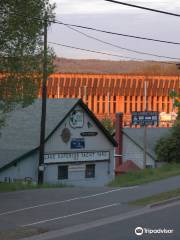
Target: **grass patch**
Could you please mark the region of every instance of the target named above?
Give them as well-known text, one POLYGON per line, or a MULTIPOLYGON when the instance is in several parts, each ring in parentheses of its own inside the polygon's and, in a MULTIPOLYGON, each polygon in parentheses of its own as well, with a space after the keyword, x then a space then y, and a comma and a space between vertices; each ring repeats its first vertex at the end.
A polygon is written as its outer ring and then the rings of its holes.
POLYGON ((22 228, 20 229, 14 229, 10 230, 0 231, 0 239, 5 240, 17 240, 22 238, 29 237, 40 234, 47 232, 45 229, 35 228, 22 228))
POLYGON ((20 182, 8 183, 0 182, 0 192, 8 192, 12 191, 27 190, 35 189, 50 188, 58 188, 67 187, 66 185, 62 184, 44 184, 40 185, 33 183, 24 182, 20 182))
POLYGON ((114 180, 109 183, 108 186, 113 187, 121 187, 137 185, 146 183, 163 179, 174 176, 179 175, 180 175, 180 164, 174 164, 166 164, 163 166, 158 168, 146 169, 128 173, 120 175, 121 176, 116 176, 114 180))
POLYGON ((130 202, 128 203, 131 205, 142 206, 151 204, 156 203, 161 201, 166 200, 177 197, 180 197, 180 188, 176 189, 171 191, 165 192, 159 194, 144 198, 130 202))

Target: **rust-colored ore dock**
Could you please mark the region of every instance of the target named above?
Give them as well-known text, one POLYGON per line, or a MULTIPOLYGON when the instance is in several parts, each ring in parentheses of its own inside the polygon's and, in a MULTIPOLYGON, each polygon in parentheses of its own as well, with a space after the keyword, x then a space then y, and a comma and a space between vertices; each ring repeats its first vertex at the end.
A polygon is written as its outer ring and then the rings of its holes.
MULTIPOLYGON (((157 111, 160 113, 170 113, 174 111, 173 106, 173 100, 169 97, 169 93, 174 90, 180 94, 180 78, 176 75, 168 76, 158 75, 146 75, 124 74, 99 74, 61 73, 55 73, 50 76, 47 83, 47 94, 49 98, 81 98, 96 115, 97 117, 101 119, 108 116, 115 120, 115 112, 123 112, 124 116, 124 121, 123 119, 124 126, 131 126, 131 111, 145 111, 145 101, 147 104, 147 111, 157 111), (145 80, 147 83, 147 92, 146 101, 145 100, 145 80)), ((172 123, 162 123, 166 126, 170 126, 172 123)))

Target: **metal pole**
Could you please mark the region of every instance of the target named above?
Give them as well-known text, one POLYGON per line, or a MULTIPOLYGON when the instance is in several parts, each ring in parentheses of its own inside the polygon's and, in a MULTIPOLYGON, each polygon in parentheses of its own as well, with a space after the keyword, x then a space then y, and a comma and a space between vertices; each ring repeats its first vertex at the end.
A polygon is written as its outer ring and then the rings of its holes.
POLYGON ((110 114, 110 95, 108 91, 108 117, 110 114))
POLYGON ((87 91, 87 86, 84 86, 84 102, 86 105, 87 97, 87 92, 86 89, 87 91))
POLYGON ((45 14, 44 25, 44 49, 43 68, 43 72, 42 91, 42 107, 41 120, 40 139, 39 158, 38 179, 38 184, 43 184, 44 172, 44 149, 45 135, 46 117, 46 107, 47 89, 46 85, 47 79, 47 13, 45 14))
MULTIPOLYGON (((171 113, 171 127, 173 124, 173 120, 174 106, 174 100, 175 100, 173 95, 172 102, 172 107, 170 115, 171 113)), ((173 87, 173 93, 175 91, 173 87)))
MULTIPOLYGON (((145 122, 144 124, 144 149, 143 158, 144 162, 143 160, 143 166, 145 170, 146 167, 146 158, 147 144, 147 128, 145 122)), ((147 81, 145 81, 144 84, 144 95, 145 101, 144 99, 145 107, 145 112, 147 112, 147 99, 146 101, 147 95, 147 81)))
POLYGON ((81 87, 79 87, 79 98, 81 98, 81 87))

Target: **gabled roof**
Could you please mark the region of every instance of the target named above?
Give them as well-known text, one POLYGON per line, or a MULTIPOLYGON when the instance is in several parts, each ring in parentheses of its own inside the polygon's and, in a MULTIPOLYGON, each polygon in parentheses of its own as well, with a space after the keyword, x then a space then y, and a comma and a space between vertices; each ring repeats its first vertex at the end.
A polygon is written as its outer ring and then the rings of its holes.
MULTIPOLYGON (((7 119, 6 126, 0 129, 0 169, 1 169, 10 165, 14 163, 25 155, 33 151, 38 149, 39 145, 40 137, 40 130, 41 108, 41 101, 42 100, 38 99, 31 105, 25 108, 19 108, 14 111, 9 113, 7 119)), ((74 108, 79 104, 87 113, 94 120, 96 124, 101 130, 111 143, 115 146, 117 144, 113 138, 107 131, 95 116, 88 108, 80 99, 47 99, 46 132, 46 141, 56 130, 60 126, 63 121, 74 108)))
MULTIPOLYGON (((157 143, 157 142, 160 138, 165 136, 169 134, 170 132, 170 128, 147 128, 147 154, 151 156, 155 161, 156 157, 155 152, 155 147, 157 143)), ((125 128, 121 131, 123 131, 123 135, 124 134, 141 149, 145 148, 144 147, 144 128, 125 128)))

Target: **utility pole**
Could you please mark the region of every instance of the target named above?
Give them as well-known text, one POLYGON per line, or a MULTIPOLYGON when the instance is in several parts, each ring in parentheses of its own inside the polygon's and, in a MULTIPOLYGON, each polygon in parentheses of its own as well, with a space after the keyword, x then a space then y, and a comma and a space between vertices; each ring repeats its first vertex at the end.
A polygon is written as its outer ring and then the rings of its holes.
POLYGON ((87 86, 84 86, 84 103, 87 104, 87 86))
MULTIPOLYGON (((144 123, 144 147, 143 151, 144 149, 143 160, 143 166, 145 170, 146 167, 146 161, 147 163, 146 159, 147 145, 147 127, 145 121, 144 123)), ((147 110, 147 82, 145 79, 144 86, 144 92, 145 102, 144 100, 145 105, 145 109, 144 110, 146 114, 147 110)))
POLYGON ((81 98, 81 87, 79 87, 79 98, 81 98))
POLYGON ((43 184, 44 172, 44 153, 45 137, 46 119, 46 107, 47 89, 47 85, 46 87, 47 79, 47 40, 47 13, 45 13, 44 24, 44 47, 43 66, 43 72, 42 91, 42 104, 41 121, 40 138, 39 157, 38 177, 38 184, 43 184))
POLYGON ((108 91, 108 117, 110 114, 110 93, 108 91))

